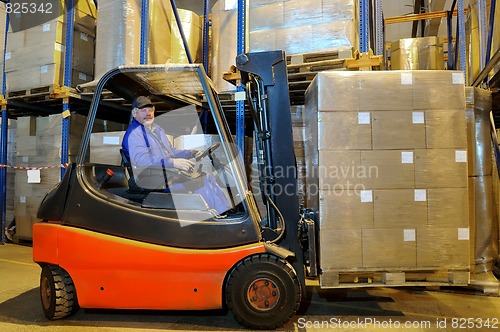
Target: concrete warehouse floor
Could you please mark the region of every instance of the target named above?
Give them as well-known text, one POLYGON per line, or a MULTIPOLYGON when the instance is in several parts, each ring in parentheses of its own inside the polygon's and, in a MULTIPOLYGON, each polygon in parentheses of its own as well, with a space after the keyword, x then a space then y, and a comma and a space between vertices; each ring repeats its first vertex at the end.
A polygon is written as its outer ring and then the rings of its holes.
MULTIPOLYGON (((445 331, 454 330, 460 327, 470 330, 491 330, 500 329, 500 298, 474 294, 471 290, 455 288, 438 291, 429 291, 424 288, 375 288, 320 290, 315 283, 310 283, 308 289, 311 299, 310 304, 279 331, 326 331, 334 329, 352 331, 388 331, 392 330, 415 331, 445 331), (487 321, 491 325, 489 329, 484 327, 487 321)), ((82 310, 68 319, 56 321, 45 320, 41 307, 38 288, 40 267, 32 262, 31 247, 12 244, 0 245, 0 332, 19 331, 94 331, 98 329, 105 331, 239 331, 244 329, 234 321, 231 314, 226 310, 198 312, 176 311, 154 311, 82 310)), ((140 290, 140 285, 130 291, 130 297, 140 290)))

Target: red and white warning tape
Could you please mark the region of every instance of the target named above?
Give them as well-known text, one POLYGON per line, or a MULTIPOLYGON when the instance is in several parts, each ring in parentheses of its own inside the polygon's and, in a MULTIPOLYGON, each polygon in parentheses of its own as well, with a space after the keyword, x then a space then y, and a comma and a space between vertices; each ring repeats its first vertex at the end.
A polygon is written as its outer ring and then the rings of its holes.
POLYGON ((67 168, 69 164, 65 163, 67 164, 62 164, 54 166, 37 167, 21 166, 14 166, 10 165, 0 164, 0 168, 7 168, 23 170, 40 170, 57 168, 64 167, 62 168, 67 168))

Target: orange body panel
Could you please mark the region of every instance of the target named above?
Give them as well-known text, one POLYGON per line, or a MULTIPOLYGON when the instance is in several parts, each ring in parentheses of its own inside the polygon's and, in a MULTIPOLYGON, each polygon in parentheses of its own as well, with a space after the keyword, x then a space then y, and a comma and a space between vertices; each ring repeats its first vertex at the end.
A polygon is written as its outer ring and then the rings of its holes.
POLYGON ((222 307, 222 295, 224 278, 231 267, 243 258, 253 254, 265 252, 263 244, 258 243, 227 249, 218 249, 204 250, 175 248, 146 243, 57 224, 38 223, 33 226, 33 260, 40 264, 47 263, 57 265, 68 271, 75 285, 80 306, 86 308, 160 309, 191 310, 217 309, 222 307))

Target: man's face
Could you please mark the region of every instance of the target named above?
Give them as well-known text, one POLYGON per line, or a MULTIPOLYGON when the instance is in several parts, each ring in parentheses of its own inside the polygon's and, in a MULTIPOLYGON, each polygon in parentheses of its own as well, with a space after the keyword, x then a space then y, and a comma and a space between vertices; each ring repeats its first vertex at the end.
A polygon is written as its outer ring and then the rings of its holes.
POLYGON ((153 124, 154 118, 154 110, 155 112, 154 106, 145 106, 147 107, 137 109, 137 112, 133 112, 133 116, 135 119, 137 121, 143 125, 147 127, 149 127, 153 124))

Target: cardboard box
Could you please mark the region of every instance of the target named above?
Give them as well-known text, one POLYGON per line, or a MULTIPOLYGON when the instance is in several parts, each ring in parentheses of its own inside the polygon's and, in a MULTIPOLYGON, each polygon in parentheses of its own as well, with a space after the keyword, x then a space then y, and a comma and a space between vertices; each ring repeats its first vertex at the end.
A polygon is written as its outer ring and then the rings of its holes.
POLYGON ((19 136, 16 138, 17 142, 17 156, 33 156, 37 155, 36 142, 37 139, 36 136, 19 136))
POLYGON ((416 188, 466 188, 468 172, 467 165, 467 154, 466 150, 448 149, 415 149, 415 184, 416 188))
POLYGON ((119 132, 114 132, 92 133, 90 141, 90 163, 98 163, 114 165, 121 165, 121 156, 119 151, 121 147, 122 140, 125 133, 125 131, 117 131, 119 132))
POLYGON ((365 228, 373 228, 373 201, 371 191, 342 190, 336 191, 330 191, 320 190, 319 197, 319 204, 320 230, 326 229, 365 228))
POLYGON ((425 125, 424 112, 399 111, 401 112, 377 111, 373 113, 373 150, 392 149, 404 149, 425 148, 425 144, 426 130, 425 125))
MULTIPOLYGON (((49 20, 59 21, 65 23, 66 21, 66 10, 65 1, 61 0, 58 6, 52 6, 51 13, 46 13, 43 15, 38 15, 17 13, 10 16, 10 26, 14 32, 26 30, 35 26, 44 24, 49 20)), ((76 6, 74 13, 74 23, 80 25, 90 27, 95 24, 95 19, 97 16, 97 9, 93 0, 79 0, 74 2, 76 6)), ((44 9, 49 9, 45 2, 44 9)))
MULTIPOLYGON (((362 71, 357 73, 360 77, 360 110, 367 111, 397 111, 412 110, 413 86, 411 80, 408 80, 408 72, 400 71, 362 71)), ((347 89, 344 93, 349 93, 347 89)))
POLYGON ((64 46, 61 44, 53 42, 46 43, 40 44, 34 46, 30 46, 11 52, 10 58, 5 61, 6 68, 6 72, 11 72, 17 70, 22 70, 28 68, 36 68, 43 65, 53 64, 57 64, 61 65, 64 61, 64 46))
POLYGON ((414 171, 415 171, 414 154, 414 150, 380 150, 376 151, 361 151, 361 169, 365 170, 369 170, 367 177, 362 180, 362 184, 368 189, 387 189, 410 188, 415 188, 414 171))
POLYGON ((427 225, 427 199, 426 190, 404 189, 392 189, 388 190, 373 190, 374 200, 374 228, 381 228, 390 229, 411 228, 421 227, 427 225))
POLYGON ((413 78, 413 107, 415 110, 446 109, 458 109, 463 110, 465 107, 465 100, 464 73, 459 71, 431 70, 411 71, 413 78))
POLYGON ((278 29, 283 27, 284 15, 284 3, 280 1, 279 2, 269 3, 264 5, 256 6, 255 5, 251 6, 249 10, 249 14, 252 18, 249 22, 249 31, 253 32, 257 31, 262 30, 269 32, 268 30, 273 30, 278 29))
POLYGON ((318 150, 364 149, 372 149, 371 134, 371 116, 370 112, 318 112, 318 150))
POLYGON ((9 31, 9 32, 7 36, 7 53, 9 53, 25 47, 26 45, 26 32, 27 31, 24 30, 15 32, 9 31))
POLYGON ((347 71, 345 72, 319 72, 313 80, 306 91, 306 100, 308 93, 313 93, 317 99, 317 111, 356 111, 361 110, 360 104, 361 84, 361 77, 352 71, 347 71))
POLYGON ((16 135, 17 137, 26 136, 35 136, 36 132, 36 129, 37 117, 31 116, 27 116, 29 117, 21 117, 17 118, 17 124, 16 135))
POLYGON ((448 228, 444 227, 428 227, 417 229, 417 266, 424 268, 438 268, 442 269, 449 268, 454 268, 469 269, 469 228, 464 228, 452 227, 448 228))
POLYGON ((401 228, 397 229, 362 229, 363 256, 363 267, 379 269, 386 268, 407 268, 416 267, 417 263, 417 243, 415 237, 415 229, 406 229, 401 228))
POLYGON ((426 133, 426 147, 429 149, 443 149, 452 148, 463 149, 467 148, 467 131, 465 111, 463 109, 459 110, 455 110, 437 110, 425 111, 426 133))
POLYGON ((319 235, 320 238, 319 245, 320 266, 322 270, 329 269, 348 270, 362 267, 362 254, 361 229, 321 229, 319 235))
POLYGON ((361 167, 361 155, 360 151, 339 150, 335 151, 321 150, 319 153, 319 163, 317 168, 309 169, 309 177, 318 179, 319 188, 323 190, 336 190, 355 189, 368 178, 371 174, 361 167))
POLYGON ((437 227, 443 228, 448 227, 468 227, 469 225, 468 188, 434 188, 427 190, 428 194, 428 226, 437 227))

